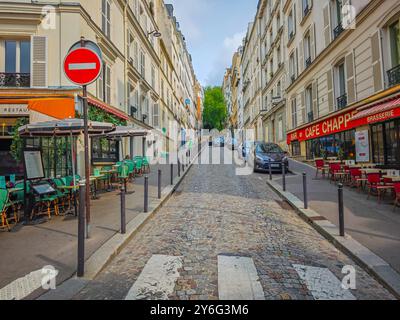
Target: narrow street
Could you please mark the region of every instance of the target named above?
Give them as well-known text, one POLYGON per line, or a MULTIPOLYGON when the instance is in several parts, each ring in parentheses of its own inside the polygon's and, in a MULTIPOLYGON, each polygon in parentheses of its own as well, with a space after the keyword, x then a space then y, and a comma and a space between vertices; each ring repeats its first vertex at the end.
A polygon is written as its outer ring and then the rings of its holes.
POLYGON ((93 299, 108 300, 121 299, 136 300, 149 299, 194 300, 241 299, 245 300, 334 299, 358 300, 369 299, 393 299, 392 295, 345 255, 339 251, 304 221, 265 184, 266 176, 259 174, 247 176, 237 176, 234 165, 194 165, 184 181, 169 201, 151 218, 122 251, 95 280, 90 282, 74 299, 93 299), (356 290, 344 290, 341 286, 343 277, 342 270, 344 266, 354 266, 356 270, 356 290))

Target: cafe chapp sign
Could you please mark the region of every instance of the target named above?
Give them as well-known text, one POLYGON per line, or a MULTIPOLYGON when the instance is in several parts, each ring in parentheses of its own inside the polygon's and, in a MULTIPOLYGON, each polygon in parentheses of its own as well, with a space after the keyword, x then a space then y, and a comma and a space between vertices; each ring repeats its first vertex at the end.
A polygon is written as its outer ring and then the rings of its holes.
POLYGON ((288 144, 291 144, 292 141, 305 141, 325 136, 328 136, 336 133, 353 129, 356 125, 355 121, 351 121, 352 117, 358 112, 356 110, 352 110, 352 111, 331 117, 325 120, 318 122, 317 123, 288 134, 287 139, 288 144))
POLYGON ((356 143, 355 141, 356 147, 356 161, 359 162, 368 162, 370 161, 370 157, 369 136, 369 131, 367 130, 361 130, 363 131, 358 131, 355 133, 355 137, 356 143))

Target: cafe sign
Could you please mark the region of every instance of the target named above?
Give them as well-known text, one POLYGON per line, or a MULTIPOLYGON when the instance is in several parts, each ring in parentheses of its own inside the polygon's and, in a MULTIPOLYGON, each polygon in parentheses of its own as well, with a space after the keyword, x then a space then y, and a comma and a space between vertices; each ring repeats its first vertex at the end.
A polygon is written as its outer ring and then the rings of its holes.
POLYGON ((351 111, 334 116, 306 127, 295 131, 288 134, 287 139, 288 144, 291 144, 292 141, 304 141, 313 139, 334 134, 340 132, 349 130, 354 128, 358 125, 351 121, 352 117, 357 113, 356 109, 351 111))
POLYGON ((29 114, 28 105, 8 104, 3 104, 1 105, 0 106, 0 116, 28 116, 29 114))

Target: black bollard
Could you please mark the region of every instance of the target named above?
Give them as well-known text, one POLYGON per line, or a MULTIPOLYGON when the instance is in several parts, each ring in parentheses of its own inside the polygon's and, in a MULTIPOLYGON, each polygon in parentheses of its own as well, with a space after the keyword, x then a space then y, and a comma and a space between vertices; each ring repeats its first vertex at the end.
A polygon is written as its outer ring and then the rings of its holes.
POLYGON ((149 180, 148 176, 145 176, 144 185, 144 212, 147 213, 148 211, 148 199, 149 193, 148 195, 148 190, 149 184, 148 186, 149 180))
POLYGON ((162 193, 162 172, 159 168, 158 173, 158 199, 161 199, 162 193))
POLYGON ((282 161, 282 179, 283 191, 286 192, 286 165, 285 161, 282 161))
POLYGON ((272 180, 272 168, 271 159, 269 159, 269 176, 271 182, 272 180))
POLYGON ((85 204, 85 185, 80 185, 79 188, 79 206, 78 229, 78 259, 77 276, 81 278, 82 277, 84 276, 85 260, 85 204))
POLYGON ((179 158, 178 160, 178 177, 182 176, 181 175, 181 168, 179 158))
POLYGON ((344 209, 343 190, 343 184, 339 184, 338 189, 338 193, 339 211, 339 222, 340 236, 343 237, 345 236, 344 216, 344 209))
POLYGON ((172 162, 170 166, 170 170, 171 176, 170 174, 171 178, 171 185, 175 184, 174 183, 174 174, 173 163, 172 162))
POLYGON ((120 210, 121 216, 121 234, 126 234, 126 184, 124 183, 121 184, 120 197, 120 202, 121 212, 120 210))
POLYGON ((307 185, 307 175, 304 171, 303 176, 303 186, 304 202, 304 209, 308 209, 308 202, 307 185))

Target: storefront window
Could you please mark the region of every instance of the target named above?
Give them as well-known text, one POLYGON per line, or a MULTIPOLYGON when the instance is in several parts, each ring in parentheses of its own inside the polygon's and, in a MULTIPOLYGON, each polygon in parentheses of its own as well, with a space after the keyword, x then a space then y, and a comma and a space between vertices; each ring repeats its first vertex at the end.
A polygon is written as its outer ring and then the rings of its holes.
POLYGON ((354 160, 355 158, 355 130, 349 130, 351 131, 341 132, 336 134, 312 140, 307 141, 306 145, 307 149, 307 159, 321 158, 328 157, 343 157, 343 159, 354 160))
POLYGON ((294 141, 291 143, 292 151, 292 156, 300 156, 301 154, 300 142, 298 141, 294 141))
POLYGON ((92 163, 115 163, 119 161, 119 147, 118 149, 119 141, 112 141, 102 138, 92 138, 92 163))
POLYGON ((394 120, 388 122, 379 124, 372 126, 373 157, 374 163, 388 165, 392 165, 400 166, 400 147, 399 143, 400 135, 400 120, 394 120))

